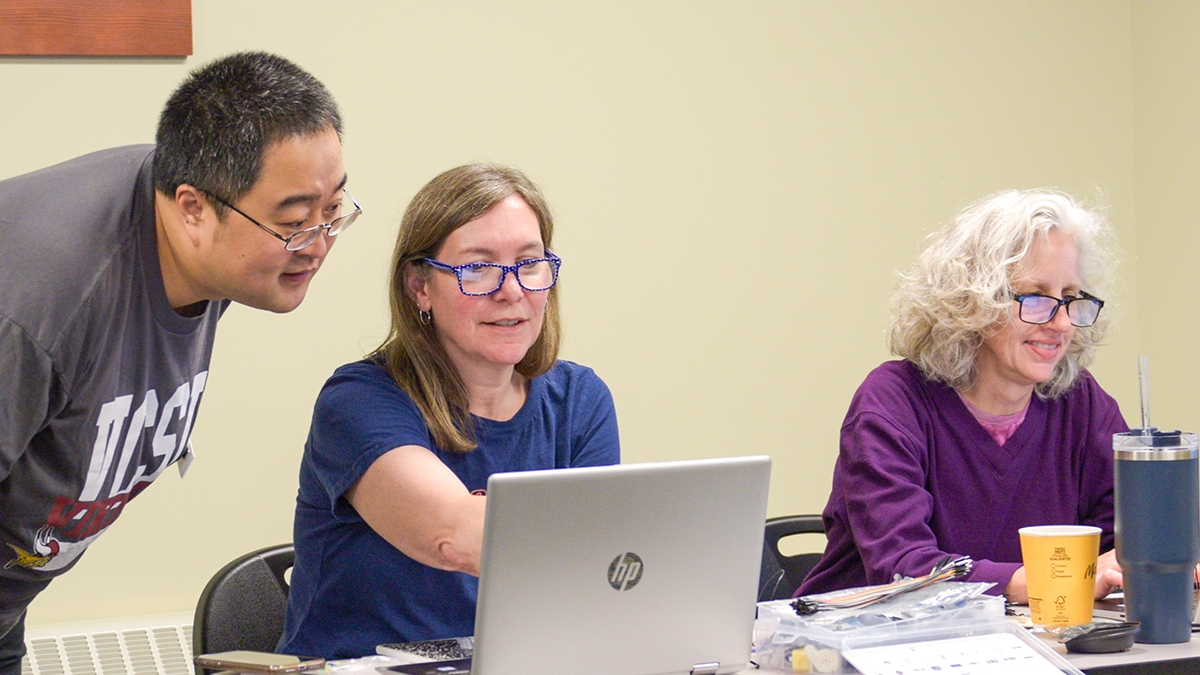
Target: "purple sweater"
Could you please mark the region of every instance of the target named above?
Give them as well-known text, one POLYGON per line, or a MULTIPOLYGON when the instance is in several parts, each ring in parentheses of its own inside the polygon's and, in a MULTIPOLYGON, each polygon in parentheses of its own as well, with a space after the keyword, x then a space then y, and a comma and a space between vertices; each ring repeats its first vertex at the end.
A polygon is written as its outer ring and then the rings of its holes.
POLYGON ((921 576, 946 555, 970 555, 975 562, 968 581, 996 582, 990 592, 1000 595, 1021 563, 1019 527, 1046 524, 1089 524, 1102 528, 1101 553, 1113 548, 1113 434, 1129 430, 1116 403, 1085 370, 1071 391, 1057 399, 1032 398, 1025 421, 1003 446, 998 445, 968 410, 951 387, 926 379, 910 361, 891 361, 874 370, 856 392, 844 421, 830 499, 822 515, 829 543, 819 564, 811 571, 797 593, 803 595, 892 581, 894 574, 921 576))

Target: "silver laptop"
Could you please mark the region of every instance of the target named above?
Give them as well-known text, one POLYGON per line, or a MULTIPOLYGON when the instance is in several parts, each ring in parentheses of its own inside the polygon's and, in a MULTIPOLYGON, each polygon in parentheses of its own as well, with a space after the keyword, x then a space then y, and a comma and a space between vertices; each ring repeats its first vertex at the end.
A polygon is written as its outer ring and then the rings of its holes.
POLYGON ((756 456, 494 474, 489 480, 471 675, 561 675, 669 675, 734 672, 746 666, 750 655, 769 483, 770 457, 756 456))

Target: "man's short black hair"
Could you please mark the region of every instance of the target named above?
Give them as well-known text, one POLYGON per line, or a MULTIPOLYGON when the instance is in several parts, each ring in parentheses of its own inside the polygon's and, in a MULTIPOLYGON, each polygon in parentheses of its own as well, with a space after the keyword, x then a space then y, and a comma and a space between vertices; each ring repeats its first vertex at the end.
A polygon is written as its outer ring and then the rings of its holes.
MULTIPOLYGON (((331 94, 317 79, 285 58, 262 52, 243 52, 218 59, 191 73, 168 100, 161 114, 157 131, 153 173, 156 191, 172 197, 180 184, 188 184, 233 203, 249 192, 260 176, 264 152, 273 143, 295 136, 315 135, 331 128, 341 137, 342 125, 339 109, 331 94)), ((225 208, 217 201, 213 205, 221 216, 225 208)))

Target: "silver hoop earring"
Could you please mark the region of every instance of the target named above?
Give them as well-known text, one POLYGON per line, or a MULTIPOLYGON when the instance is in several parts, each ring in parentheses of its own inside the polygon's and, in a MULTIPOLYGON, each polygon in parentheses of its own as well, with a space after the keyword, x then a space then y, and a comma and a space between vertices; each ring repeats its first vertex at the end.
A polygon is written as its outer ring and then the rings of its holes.
POLYGON ((431 311, 419 310, 419 318, 422 324, 426 326, 430 325, 432 322, 432 315, 431 311))

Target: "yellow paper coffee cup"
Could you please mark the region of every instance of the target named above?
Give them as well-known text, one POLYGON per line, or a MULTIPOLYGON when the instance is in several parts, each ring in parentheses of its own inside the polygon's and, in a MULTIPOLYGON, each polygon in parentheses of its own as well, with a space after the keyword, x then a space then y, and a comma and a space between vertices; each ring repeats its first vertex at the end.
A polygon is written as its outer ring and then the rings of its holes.
POLYGON ((1101 530, 1097 527, 1075 525, 1028 526, 1019 530, 1031 612, 1033 623, 1040 625, 1069 626, 1091 623, 1093 614, 1096 568, 1101 530))

